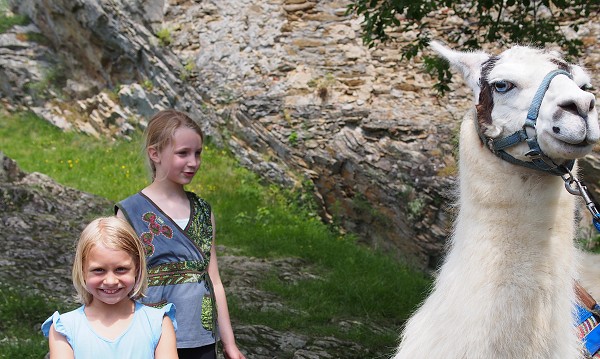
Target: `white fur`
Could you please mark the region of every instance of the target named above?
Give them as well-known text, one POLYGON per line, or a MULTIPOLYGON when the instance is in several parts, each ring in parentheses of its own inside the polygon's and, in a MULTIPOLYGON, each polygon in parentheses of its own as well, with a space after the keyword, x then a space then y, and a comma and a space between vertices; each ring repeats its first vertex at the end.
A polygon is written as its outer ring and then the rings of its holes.
MULTIPOLYGON (((564 190, 564 182, 560 177, 510 164, 498 158, 482 145, 474 124, 475 112, 471 111, 465 117, 461 126, 459 160, 458 214, 449 244, 449 252, 438 274, 431 294, 406 324, 395 359, 402 359, 569 359, 582 358, 581 345, 575 334, 573 316, 575 265, 576 252, 573 244, 575 197, 564 190)), ((513 80, 518 87, 513 94, 494 95, 493 125, 488 128, 498 136, 506 136, 522 126, 532 96, 545 74, 555 67, 541 51, 517 46, 503 54, 489 78, 513 80)), ((471 79, 480 77, 480 64, 488 58, 480 53, 460 53, 435 44, 434 49, 461 70, 475 93, 479 95, 479 86, 471 79)), ((577 98, 587 97, 563 75, 565 81, 552 82, 550 91, 556 94, 549 100, 544 99, 538 122, 539 129, 544 128, 546 121, 554 121, 552 108, 570 95, 559 94, 559 85, 577 98)), ((588 107, 584 127, 590 142, 596 142, 599 133, 596 110, 588 107)), ((591 145, 583 151, 573 150, 569 144, 551 143, 557 161, 571 158, 573 153, 584 154, 591 151, 591 145)), ((523 151, 522 145, 513 152, 523 151)))

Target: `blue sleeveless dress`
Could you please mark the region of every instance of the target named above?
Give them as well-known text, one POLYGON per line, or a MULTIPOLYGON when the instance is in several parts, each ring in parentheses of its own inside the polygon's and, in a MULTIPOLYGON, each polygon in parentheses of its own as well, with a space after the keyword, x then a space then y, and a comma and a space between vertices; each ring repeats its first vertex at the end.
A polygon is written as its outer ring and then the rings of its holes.
POLYGON ((51 326, 54 325, 55 330, 66 338, 73 349, 75 358, 80 359, 104 359, 113 358, 146 359, 154 358, 155 350, 162 333, 162 323, 164 315, 168 315, 177 330, 177 325, 175 314, 176 310, 173 304, 168 304, 160 309, 148 307, 136 301, 134 316, 130 325, 120 336, 112 340, 102 337, 96 333, 87 320, 84 310, 85 306, 63 314, 56 312, 42 324, 41 329, 44 335, 48 337, 51 326))
POLYGON ((149 279, 149 287, 145 297, 140 301, 149 306, 159 307, 167 303, 174 303, 177 308, 176 318, 178 323, 177 348, 193 348, 213 344, 217 340, 216 307, 212 285, 208 272, 212 243, 213 229, 211 219, 211 208, 209 204, 192 192, 186 192, 191 208, 190 218, 186 227, 182 229, 151 200, 140 192, 116 204, 115 211, 119 209, 134 229, 145 246, 149 279))

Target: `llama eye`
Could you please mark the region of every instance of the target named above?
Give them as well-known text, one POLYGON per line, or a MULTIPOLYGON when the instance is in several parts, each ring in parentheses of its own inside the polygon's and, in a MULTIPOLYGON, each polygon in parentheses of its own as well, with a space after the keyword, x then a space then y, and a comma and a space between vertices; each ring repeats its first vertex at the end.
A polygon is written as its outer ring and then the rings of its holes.
POLYGON ((495 91, 499 93, 505 93, 509 91, 515 87, 516 86, 512 83, 508 81, 501 80, 493 83, 492 85, 495 91))
POLYGON ((594 91, 594 87, 591 84, 587 83, 589 84, 585 84, 580 87, 582 90, 590 92, 594 91))

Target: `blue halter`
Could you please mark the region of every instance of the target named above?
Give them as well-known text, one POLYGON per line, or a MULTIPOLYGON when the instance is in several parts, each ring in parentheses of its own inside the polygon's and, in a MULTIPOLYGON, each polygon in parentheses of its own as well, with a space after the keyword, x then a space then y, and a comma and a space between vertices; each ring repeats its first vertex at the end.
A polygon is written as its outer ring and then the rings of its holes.
POLYGON ((572 79, 572 75, 566 71, 558 69, 547 74, 538 88, 534 96, 522 129, 506 137, 499 139, 494 139, 486 138, 481 131, 477 122, 477 130, 484 143, 486 143, 494 154, 506 161, 514 164, 560 176, 569 172, 565 169, 572 169, 575 161, 571 160, 567 161, 564 165, 558 165, 542 152, 537 141, 537 135, 529 137, 526 130, 528 126, 535 131, 536 127, 536 122, 541 104, 544 96, 553 78, 558 75, 565 75, 572 79), (529 150, 525 155, 531 158, 531 162, 519 160, 514 157, 505 151, 506 148, 516 145, 521 142, 525 142, 529 145, 529 150))

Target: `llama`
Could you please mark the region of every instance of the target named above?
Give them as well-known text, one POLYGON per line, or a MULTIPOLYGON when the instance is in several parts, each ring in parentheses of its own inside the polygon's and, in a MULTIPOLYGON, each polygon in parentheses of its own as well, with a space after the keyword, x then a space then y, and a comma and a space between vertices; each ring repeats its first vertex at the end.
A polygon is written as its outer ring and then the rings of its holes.
POLYGON ((589 153, 600 135, 594 96, 585 90, 591 79, 581 67, 566 63, 557 53, 523 46, 515 46, 497 56, 490 56, 483 52, 461 52, 452 50, 437 42, 432 42, 431 47, 461 73, 474 94, 476 106, 474 110, 466 114, 461 124, 459 150, 458 213, 449 242, 447 255, 438 273, 431 294, 405 325, 394 359, 425 359, 434 358, 457 359, 564 359, 583 358, 580 342, 575 335, 573 310, 575 297, 573 288, 576 275, 576 249, 573 245, 575 197, 566 191, 563 176, 577 159, 589 153))

